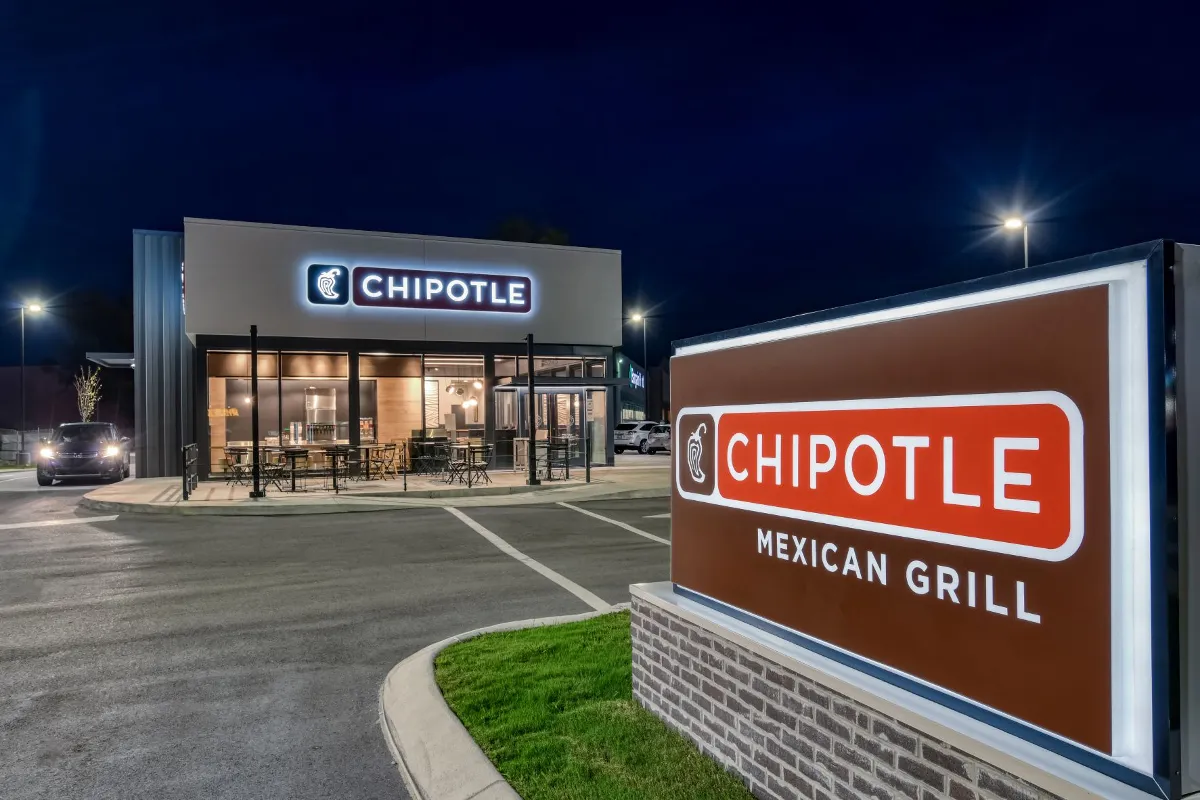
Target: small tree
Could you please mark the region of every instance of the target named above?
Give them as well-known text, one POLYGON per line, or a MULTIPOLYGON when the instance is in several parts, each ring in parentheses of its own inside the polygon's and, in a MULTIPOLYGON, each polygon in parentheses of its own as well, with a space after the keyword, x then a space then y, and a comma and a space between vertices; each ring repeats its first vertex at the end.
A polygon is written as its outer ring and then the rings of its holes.
POLYGON ((80 367, 79 373, 74 377, 74 383, 77 399, 77 405, 82 423, 92 421, 98 403, 101 398, 100 368, 86 368, 80 367))

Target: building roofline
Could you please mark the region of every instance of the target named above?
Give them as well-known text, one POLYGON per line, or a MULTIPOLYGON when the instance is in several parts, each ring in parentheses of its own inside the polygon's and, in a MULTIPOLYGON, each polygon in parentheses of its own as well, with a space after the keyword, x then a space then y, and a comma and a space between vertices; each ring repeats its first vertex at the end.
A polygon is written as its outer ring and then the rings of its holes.
POLYGON ((301 231, 340 235, 363 236, 454 243, 479 244, 494 246, 511 246, 511 247, 614 254, 620 255, 621 251, 615 249, 582 247, 578 246, 515 242, 487 239, 436 236, 388 232, 306 226, 185 217, 184 224, 191 224, 301 231))

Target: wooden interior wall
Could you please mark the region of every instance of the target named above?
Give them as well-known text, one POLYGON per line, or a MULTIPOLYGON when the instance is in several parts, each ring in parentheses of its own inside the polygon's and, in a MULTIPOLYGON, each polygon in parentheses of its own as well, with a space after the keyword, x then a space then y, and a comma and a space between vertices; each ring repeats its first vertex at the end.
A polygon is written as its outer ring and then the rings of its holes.
POLYGON ((224 416, 212 416, 213 410, 218 410, 223 412, 226 406, 226 379, 209 377, 208 382, 208 419, 210 438, 210 472, 216 472, 222 469, 221 461, 224 455, 224 449, 226 442, 226 420, 224 416))
POLYGON ((412 437, 412 431, 423 427, 422 406, 422 380, 418 378, 377 378, 376 400, 377 406, 377 439, 381 442, 387 442, 403 440, 412 437))

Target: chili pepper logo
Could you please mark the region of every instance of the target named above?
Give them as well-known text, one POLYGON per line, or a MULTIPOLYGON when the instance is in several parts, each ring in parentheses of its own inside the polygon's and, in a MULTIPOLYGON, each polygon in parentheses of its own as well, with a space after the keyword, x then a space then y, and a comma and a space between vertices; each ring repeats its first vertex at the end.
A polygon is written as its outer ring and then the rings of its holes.
POLYGON ((341 271, 336 267, 320 274, 317 279, 317 289, 326 300, 336 300, 340 298, 336 288, 337 277, 341 271))
POLYGON ((701 437, 706 430, 706 423, 701 423, 689 436, 687 444, 687 461, 688 469, 693 480, 697 483, 703 483, 706 477, 701 468, 701 458, 703 454, 703 446, 701 437))

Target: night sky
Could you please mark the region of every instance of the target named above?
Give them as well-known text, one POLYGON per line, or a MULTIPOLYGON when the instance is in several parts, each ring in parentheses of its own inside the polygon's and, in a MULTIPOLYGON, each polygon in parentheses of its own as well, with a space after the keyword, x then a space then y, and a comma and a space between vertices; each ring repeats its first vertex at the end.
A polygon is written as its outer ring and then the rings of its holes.
MULTIPOLYGON (((942 15, 921 4, 824 4, 783 16, 748 13, 743 2, 712 13, 692 4, 651 12, 639 7, 466 3, 289 3, 249 10, 244 3, 65 3, 0 3, 0 302, 99 288, 116 298, 131 291, 131 228, 181 230, 184 215, 482 238, 514 214, 564 229, 573 244, 623 249, 626 309, 650 308, 650 361, 666 355, 672 339, 1020 267, 1020 238, 993 227, 1008 211, 1022 210, 1032 219, 1030 256, 1034 264, 1159 237, 1200 243, 1200 68, 1183 32, 1197 23, 1135 3, 955 3, 942 15)), ((70 332, 66 322, 43 319, 30 328, 30 361, 45 358, 70 332)), ((14 312, 0 325, 0 364, 18 359, 14 312)), ((640 327, 628 326, 625 346, 640 359, 640 327)))

